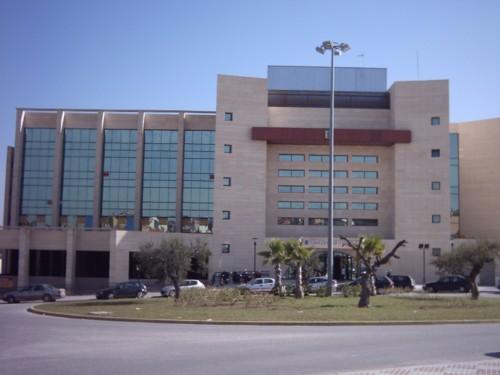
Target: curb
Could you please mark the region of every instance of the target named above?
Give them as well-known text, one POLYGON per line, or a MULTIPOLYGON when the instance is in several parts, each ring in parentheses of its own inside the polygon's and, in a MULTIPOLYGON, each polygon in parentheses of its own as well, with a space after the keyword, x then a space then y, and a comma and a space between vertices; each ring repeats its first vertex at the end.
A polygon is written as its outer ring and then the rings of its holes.
POLYGON ((196 325, 226 325, 249 326, 389 326, 412 325, 440 325, 463 324, 477 324, 500 323, 500 319, 470 320, 414 321, 342 321, 335 322, 321 321, 316 322, 306 321, 226 321, 204 320, 186 320, 164 319, 150 319, 128 318, 92 316, 59 313, 51 312, 47 312, 36 308, 36 305, 27 309, 28 312, 40 315, 65 318, 107 321, 145 323, 189 324, 196 325))

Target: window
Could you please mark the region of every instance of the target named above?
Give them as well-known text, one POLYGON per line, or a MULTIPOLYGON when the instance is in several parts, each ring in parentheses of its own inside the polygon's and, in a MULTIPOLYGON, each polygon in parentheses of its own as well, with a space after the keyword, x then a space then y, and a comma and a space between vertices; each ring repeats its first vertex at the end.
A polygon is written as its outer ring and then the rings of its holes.
POLYGON ((364 219, 358 218, 360 219, 353 218, 351 221, 351 225, 354 226, 378 226, 378 219, 364 219))
POLYGON ((441 215, 435 214, 433 215, 432 216, 432 223, 441 223, 441 215))
POLYGON ((285 193, 304 193, 304 185, 278 185, 278 192, 285 193))
POLYGON ((223 210, 222 213, 222 220, 230 220, 231 216, 231 211, 223 210))
POLYGON ((304 207, 304 202, 302 201, 278 201, 278 208, 283 209, 303 209, 304 207))
POLYGON ((303 177, 305 176, 305 172, 304 170, 292 169, 279 169, 278 172, 278 176, 283 177, 303 177))
POLYGON ((436 125, 440 125, 440 117, 436 117, 438 116, 434 117, 431 117, 431 125, 436 126, 436 125))
POLYGON ((303 162, 305 161, 305 157, 304 154, 279 154, 279 161, 284 161, 299 162, 303 162))
POLYGON ((309 177, 318 178, 327 178, 329 175, 329 171, 327 170, 309 170, 309 177))
POLYGON ((225 112, 224 115, 224 121, 233 121, 233 113, 231 112, 225 112))
POLYGON ((351 204, 351 209, 354 210, 376 210, 378 209, 378 205, 377 203, 361 202, 354 202, 352 203, 351 204))
POLYGON ((431 189, 434 190, 440 190, 440 182, 438 181, 432 181, 431 185, 431 189))
POLYGON ((437 256, 441 256, 441 248, 432 248, 432 256, 439 257, 437 256))
POLYGON ((76 262, 75 277, 82 277, 108 278, 109 276, 110 253, 107 251, 76 251, 76 262))
POLYGON ((230 144, 225 144, 224 147, 224 153, 232 153, 232 145, 230 144))
POLYGON ((378 179, 378 172, 376 171, 352 171, 351 173, 351 177, 354 179, 378 179))
MULTIPOLYGON (((324 226, 328 225, 328 218, 308 218, 308 223, 309 225, 318 226, 324 226)), ((334 218, 334 226, 348 226, 348 219, 346 218, 334 218)))
POLYGON ((440 157, 440 149, 432 149, 431 152, 431 157, 436 158, 440 157))
POLYGON ((229 253, 230 253, 230 244, 228 243, 224 243, 222 244, 221 245, 221 249, 222 253, 226 254, 229 253))
MULTIPOLYGON (((328 163, 329 161, 329 155, 325 154, 310 154, 309 157, 309 162, 321 162, 328 163)), ((347 163, 348 159, 347 155, 335 155, 334 158, 334 162, 337 163, 347 163)))
POLYGON ((223 177, 223 186, 231 186, 231 177, 223 177))
POLYGON ((378 157, 373 155, 353 155, 351 158, 351 162, 354 163, 373 164, 379 163, 378 162, 378 157))
POLYGON ((43 276, 64 277, 66 273, 66 250, 29 250, 29 276, 43 276))
POLYGON ((374 195, 378 194, 378 188, 376 187, 352 187, 351 190, 352 194, 370 195, 374 195))
POLYGON ((304 225, 304 218, 300 217, 278 217, 278 225, 304 225))

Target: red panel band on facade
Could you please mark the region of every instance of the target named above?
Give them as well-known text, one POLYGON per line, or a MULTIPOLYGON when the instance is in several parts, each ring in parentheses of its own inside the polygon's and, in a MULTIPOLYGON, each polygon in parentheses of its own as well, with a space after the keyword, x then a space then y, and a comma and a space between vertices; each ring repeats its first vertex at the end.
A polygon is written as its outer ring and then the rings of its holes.
MULTIPOLYGON (((308 145, 328 145, 328 140, 325 133, 329 129, 321 128, 295 128, 273 127, 252 127, 252 139, 266 141, 271 144, 308 145)), ((334 129, 335 145, 353 145, 376 146, 391 146, 397 143, 411 143, 411 130, 372 129, 334 129)))

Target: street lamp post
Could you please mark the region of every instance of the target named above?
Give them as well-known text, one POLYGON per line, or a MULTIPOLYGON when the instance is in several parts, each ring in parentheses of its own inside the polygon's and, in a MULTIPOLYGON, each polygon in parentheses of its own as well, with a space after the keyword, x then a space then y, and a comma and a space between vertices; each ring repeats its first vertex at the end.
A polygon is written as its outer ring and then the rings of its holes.
POLYGON ((254 237, 253 239, 252 237, 253 243, 253 251, 254 249, 253 256, 254 254, 253 263, 253 276, 255 279, 256 271, 256 255, 257 239, 259 238, 254 237))
POLYGON ((316 51, 321 54, 324 54, 326 50, 330 50, 331 54, 331 74, 330 89, 331 93, 330 108, 329 145, 329 193, 328 236, 327 269, 327 291, 330 296, 332 293, 333 267, 333 249, 334 227, 334 161, 334 104, 335 100, 334 95, 334 79, 335 75, 334 68, 334 57, 346 52, 351 48, 347 43, 340 43, 332 41, 324 41, 321 46, 316 47, 316 51))
POLYGON ((426 281, 426 251, 429 247, 429 244, 427 243, 421 243, 417 246, 422 250, 423 258, 422 262, 423 268, 423 285, 425 285, 426 281))

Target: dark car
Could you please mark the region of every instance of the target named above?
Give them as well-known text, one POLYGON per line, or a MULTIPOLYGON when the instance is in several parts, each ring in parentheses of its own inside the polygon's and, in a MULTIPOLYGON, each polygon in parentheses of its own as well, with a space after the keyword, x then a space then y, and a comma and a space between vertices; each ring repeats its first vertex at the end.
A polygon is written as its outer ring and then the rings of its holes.
POLYGON ((399 288, 411 290, 415 290, 415 283, 412 277, 408 275, 394 275, 390 274, 392 275, 387 275, 393 282, 394 283, 394 287, 399 288))
POLYGON ((129 281, 120 283, 111 288, 100 290, 96 293, 96 298, 99 299, 127 298, 140 298, 144 297, 147 293, 147 288, 142 282, 138 281, 129 281))
POLYGON ((464 276, 453 275, 451 276, 446 276, 442 277, 437 281, 424 284, 424 290, 430 292, 434 292, 434 293, 442 291, 445 292, 464 292, 466 293, 470 291, 470 284, 464 276))
POLYGON ((22 301, 42 300, 45 302, 53 302, 60 298, 65 297, 65 290, 56 288, 54 286, 47 284, 37 284, 22 288, 16 291, 12 291, 4 294, 2 298, 5 301, 9 303, 14 303, 22 301))
MULTIPOLYGON (((394 284, 392 280, 386 276, 375 276, 375 287, 378 295, 379 294, 383 294, 385 293, 387 289, 391 289, 394 288, 394 284)), ((360 277, 349 283, 350 286, 359 285, 361 285, 361 282, 362 278, 360 277)))

